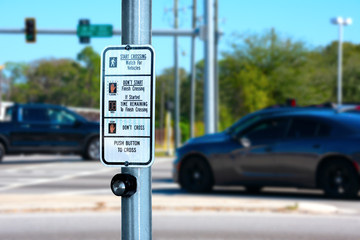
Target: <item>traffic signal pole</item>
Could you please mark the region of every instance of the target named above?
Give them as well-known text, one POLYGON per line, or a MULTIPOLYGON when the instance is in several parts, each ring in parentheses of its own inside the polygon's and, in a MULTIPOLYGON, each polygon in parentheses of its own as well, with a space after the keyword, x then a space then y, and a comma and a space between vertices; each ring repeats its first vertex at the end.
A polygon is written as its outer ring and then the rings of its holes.
MULTIPOLYGON (((152 239, 152 202, 151 198, 152 194, 151 185, 151 167, 139 168, 129 168, 125 167, 120 171, 124 174, 128 174, 134 176, 137 180, 137 190, 135 194, 127 198, 123 197, 121 207, 122 228, 121 228, 123 240, 135 240, 152 239)), ((136 45, 151 44, 152 12, 152 0, 122 0, 122 45, 136 45)))
MULTIPOLYGON (((190 93, 191 91, 190 98, 191 103, 190 106, 190 136, 191 138, 195 137, 195 106, 196 86, 196 70, 195 53, 196 41, 195 36, 192 36, 191 39, 191 84, 190 93)), ((192 28, 194 29, 196 28, 197 8, 197 0, 193 0, 193 4, 192 11, 193 11, 192 18, 192 28)))
MULTIPOLYGON (((175 106, 175 110, 174 114, 175 118, 174 129, 175 127, 175 149, 179 148, 181 143, 180 122, 180 85, 181 87, 179 76, 179 68, 178 47, 178 37, 174 35, 174 86, 175 84, 174 90, 175 106)), ((178 0, 174 0, 174 30, 178 29, 178 0)))
MULTIPOLYGON (((155 36, 170 37, 179 36, 183 37, 190 36, 198 36, 199 34, 199 29, 155 29, 153 30, 152 31, 152 35, 155 36)), ((75 29, 37 29, 36 32, 37 35, 77 35, 77 30, 75 29)), ((23 34, 25 33, 25 29, 0 29, 0 34, 23 34)), ((122 35, 122 30, 113 30, 113 35, 118 35, 116 36, 122 35)))
POLYGON ((215 133, 215 103, 214 98, 215 100, 214 71, 214 44, 215 40, 214 27, 214 17, 213 0, 204 0, 204 11, 206 31, 205 32, 205 48, 204 50, 205 54, 204 58, 205 62, 205 66, 204 93, 204 112, 205 134, 215 133))

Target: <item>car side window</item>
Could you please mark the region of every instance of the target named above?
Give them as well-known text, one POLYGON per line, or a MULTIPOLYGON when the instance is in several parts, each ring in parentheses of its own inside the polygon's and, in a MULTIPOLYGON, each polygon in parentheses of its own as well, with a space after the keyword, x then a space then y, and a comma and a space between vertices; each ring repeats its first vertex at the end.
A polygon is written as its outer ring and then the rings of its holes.
POLYGON ((287 137, 292 138, 309 138, 318 136, 321 137, 325 137, 330 135, 331 128, 328 125, 324 124, 312 119, 293 119, 291 123, 291 124, 287 137))
POLYGON ((325 124, 320 123, 318 126, 317 131, 317 132, 316 136, 321 137, 327 137, 331 135, 332 128, 329 126, 325 124))
POLYGON ((248 129, 243 132, 242 137, 248 138, 251 142, 259 142, 263 140, 277 140, 284 137, 288 124, 288 120, 286 119, 273 119, 269 120, 266 120, 252 126, 248 129))
POLYGON ((48 113, 51 123, 58 124, 71 125, 75 123, 76 119, 77 118, 70 113, 62 109, 48 109, 48 113))
POLYGON ((3 121, 7 122, 11 122, 12 121, 13 107, 8 107, 7 109, 6 107, 5 114, 3 121))
POLYGON ((20 113, 21 118, 20 121, 26 122, 39 123, 45 123, 49 122, 49 118, 47 112, 45 108, 36 108, 26 107, 21 109, 21 115, 20 113))
POLYGON ((309 119, 293 119, 288 133, 288 137, 291 138, 302 138, 313 137, 315 136, 318 125, 317 122, 309 119))
POLYGON ((258 115, 248 118, 245 117, 243 120, 238 123, 240 124, 236 124, 231 127, 231 132, 234 134, 232 135, 237 135, 243 131, 243 130, 247 128, 251 125, 260 120, 262 118, 258 115))

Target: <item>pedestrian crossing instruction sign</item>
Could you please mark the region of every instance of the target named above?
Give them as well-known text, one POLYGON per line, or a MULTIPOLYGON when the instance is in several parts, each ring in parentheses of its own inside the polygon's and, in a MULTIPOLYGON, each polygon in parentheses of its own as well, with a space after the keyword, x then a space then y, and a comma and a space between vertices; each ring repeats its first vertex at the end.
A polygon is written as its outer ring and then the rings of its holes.
POLYGON ((155 100, 155 52, 151 45, 122 45, 120 46, 109 46, 104 49, 101 56, 101 65, 100 128, 100 157, 103 164, 107 166, 140 167, 148 167, 152 165, 154 160, 154 130, 155 114, 154 110, 155 100))

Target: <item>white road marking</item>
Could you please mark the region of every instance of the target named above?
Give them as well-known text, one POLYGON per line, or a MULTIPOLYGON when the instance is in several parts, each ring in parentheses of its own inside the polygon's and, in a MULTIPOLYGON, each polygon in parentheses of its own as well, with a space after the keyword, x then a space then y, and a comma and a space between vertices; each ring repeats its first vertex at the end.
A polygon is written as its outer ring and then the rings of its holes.
POLYGON ((79 177, 92 175, 101 174, 101 173, 113 171, 113 169, 103 169, 105 168, 99 170, 93 171, 86 171, 78 172, 74 174, 70 174, 52 178, 38 179, 34 180, 30 182, 24 183, 19 183, 11 184, 7 186, 3 187, 0 187, 0 191, 4 191, 22 187, 24 187, 36 185, 53 182, 67 180, 79 177))
MULTIPOLYGON (((22 171, 34 170, 39 169, 40 166, 38 165, 32 165, 30 166, 20 167, 8 169, 2 170, 0 170, 0 172, 11 173, 16 173, 22 171)), ((46 164, 41 164, 42 169, 44 167, 53 165, 55 163, 48 163, 46 164)))
MULTIPOLYGON (((13 167, 9 169, 0 170, 0 174, 2 177, 0 187, 0 192, 2 192, 18 188, 32 186, 54 182, 67 180, 79 177, 94 175, 114 171, 114 168, 102 168, 99 162, 99 168, 93 171, 90 170, 78 172, 78 168, 58 169, 56 168, 64 166, 68 167, 66 162, 43 163, 39 164, 32 164, 29 162, 30 165, 17 167, 13 167), (51 173, 52 177, 48 177, 51 173), (44 175, 46 176, 39 176, 44 175)), ((154 164, 160 164, 173 161, 173 157, 166 157, 164 158, 156 158, 154 164)), ((51 159, 57 160, 56 156, 53 158, 45 156, 32 156, 30 157, 26 157, 26 159, 44 159, 42 158, 53 160, 51 159)), ((72 195, 77 193, 74 192, 64 192, 60 194, 68 194, 72 195)), ((74 162, 75 165, 77 163, 76 168, 80 162, 74 162)))
POLYGON ((73 191, 59 192, 47 194, 44 195, 51 196, 71 196, 88 195, 94 195, 111 194, 111 190, 109 186, 108 188, 98 189, 87 190, 79 191, 73 191))

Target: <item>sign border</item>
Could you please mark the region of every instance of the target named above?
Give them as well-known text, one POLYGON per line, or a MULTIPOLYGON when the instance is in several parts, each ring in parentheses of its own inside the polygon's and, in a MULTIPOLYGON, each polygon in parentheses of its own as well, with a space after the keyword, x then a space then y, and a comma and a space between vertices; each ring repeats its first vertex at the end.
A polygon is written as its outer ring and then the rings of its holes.
MULTIPOLYGON (((154 71, 155 59, 155 51, 151 45, 121 45, 117 46, 109 46, 104 49, 102 53, 101 64, 101 92, 100 117, 101 115, 100 134, 101 137, 100 142, 100 149, 101 153, 100 158, 101 161, 104 165, 109 166, 140 167, 149 167, 153 164, 154 160, 154 117, 155 113, 153 104, 155 103, 155 75, 154 71), (104 93, 105 89, 105 76, 113 76, 111 75, 105 75, 105 55, 107 51, 112 50, 149 50, 151 54, 151 60, 150 87, 151 85, 150 94, 150 150, 150 159, 146 162, 112 162, 106 161, 105 156, 104 138, 105 138, 104 128, 105 120, 104 116, 105 106, 105 98, 104 93)), ((140 76, 143 74, 134 75, 123 74, 115 76, 140 76)), ((137 117, 117 117, 115 118, 123 118, 127 119, 132 118, 137 118, 137 117)), ((138 117, 139 119, 144 117, 138 117)), ((125 135, 121 137, 126 137, 125 135)), ((133 138, 133 136, 131 137, 128 138, 133 138)))

